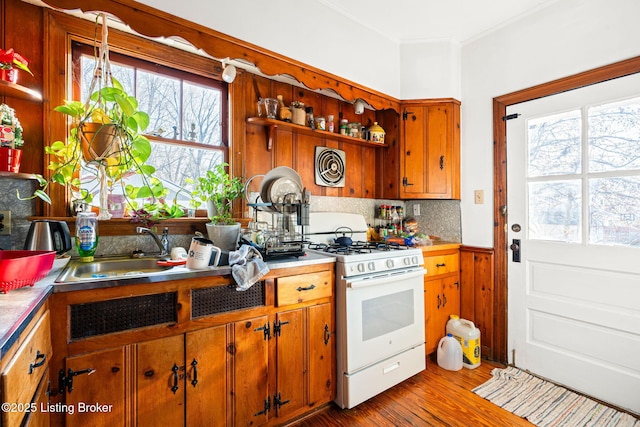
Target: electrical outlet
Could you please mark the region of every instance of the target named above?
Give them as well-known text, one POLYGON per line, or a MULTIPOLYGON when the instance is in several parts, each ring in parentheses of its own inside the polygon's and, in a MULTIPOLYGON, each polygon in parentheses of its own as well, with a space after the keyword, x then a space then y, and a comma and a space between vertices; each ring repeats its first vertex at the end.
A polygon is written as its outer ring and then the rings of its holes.
POLYGON ((413 215, 416 216, 420 216, 420 205, 418 204, 414 204, 413 207, 413 215))
POLYGON ((484 190, 475 190, 474 193, 474 203, 477 204, 484 204, 484 190))
POLYGON ((6 210, 2 210, 1 212, 0 210, 0 235, 10 235, 11 233, 11 211, 6 210))

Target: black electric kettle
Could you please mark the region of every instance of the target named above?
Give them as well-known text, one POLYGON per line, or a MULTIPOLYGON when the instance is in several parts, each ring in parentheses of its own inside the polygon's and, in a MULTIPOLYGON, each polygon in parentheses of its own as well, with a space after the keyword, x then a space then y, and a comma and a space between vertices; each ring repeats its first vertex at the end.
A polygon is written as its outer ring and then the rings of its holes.
POLYGON ((54 251, 59 255, 71 250, 72 247, 69 229, 65 221, 43 220, 35 220, 31 224, 27 235, 24 250, 31 250, 54 251))

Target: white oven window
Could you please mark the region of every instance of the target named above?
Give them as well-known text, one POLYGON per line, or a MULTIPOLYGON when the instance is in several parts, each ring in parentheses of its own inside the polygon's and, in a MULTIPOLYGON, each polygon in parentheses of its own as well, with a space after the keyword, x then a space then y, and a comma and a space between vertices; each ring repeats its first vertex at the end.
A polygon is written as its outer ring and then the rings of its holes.
POLYGON ((404 291, 385 295, 369 299, 362 301, 362 340, 365 341, 379 337, 398 330, 413 324, 414 320, 414 311, 413 290, 409 289, 404 291))

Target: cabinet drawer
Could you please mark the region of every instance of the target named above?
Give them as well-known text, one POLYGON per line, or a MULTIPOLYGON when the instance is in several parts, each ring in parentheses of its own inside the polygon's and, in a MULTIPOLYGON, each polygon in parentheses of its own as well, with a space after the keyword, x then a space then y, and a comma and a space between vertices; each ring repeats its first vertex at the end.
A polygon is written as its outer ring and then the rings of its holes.
POLYGON ((277 278, 276 302, 277 306, 280 306, 299 303, 321 298, 332 296, 332 278, 333 276, 331 271, 322 271, 320 272, 303 274, 295 276, 277 278))
MULTIPOLYGON (((29 334, 7 366, 6 370, 2 374, 2 394, 4 402, 22 404, 31 402, 40 381, 47 369, 48 363, 52 354, 49 311, 46 311, 29 334)), ((22 417, 25 413, 18 411, 2 412, 2 426, 9 426, 20 425, 22 417)))
POLYGON ((451 273, 459 271, 459 253, 452 254, 429 256, 424 258, 425 267, 427 270, 426 276, 434 276, 451 273))

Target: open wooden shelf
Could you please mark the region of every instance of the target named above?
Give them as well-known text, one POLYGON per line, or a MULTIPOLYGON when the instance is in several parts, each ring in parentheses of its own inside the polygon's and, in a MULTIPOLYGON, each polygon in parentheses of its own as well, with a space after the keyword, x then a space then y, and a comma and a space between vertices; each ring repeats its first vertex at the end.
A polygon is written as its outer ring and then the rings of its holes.
POLYGON ((0 95, 4 95, 16 98, 25 99, 35 101, 42 101, 42 95, 41 93, 26 87, 13 83, 2 80, 0 80, 0 95))
POLYGON ((35 180, 37 179, 35 174, 28 173, 24 173, 18 172, 20 173, 8 172, 0 171, 0 178, 20 179, 29 180, 35 180))
POLYGON ((288 122, 278 120, 259 117, 251 117, 247 119, 247 123, 255 124, 265 126, 267 134, 267 150, 271 150, 275 136, 275 132, 278 127, 289 128, 292 132, 305 135, 310 135, 339 141, 348 143, 374 147, 379 148, 386 148, 386 144, 377 143, 336 133, 325 131, 312 129, 308 127, 295 124, 288 122))

